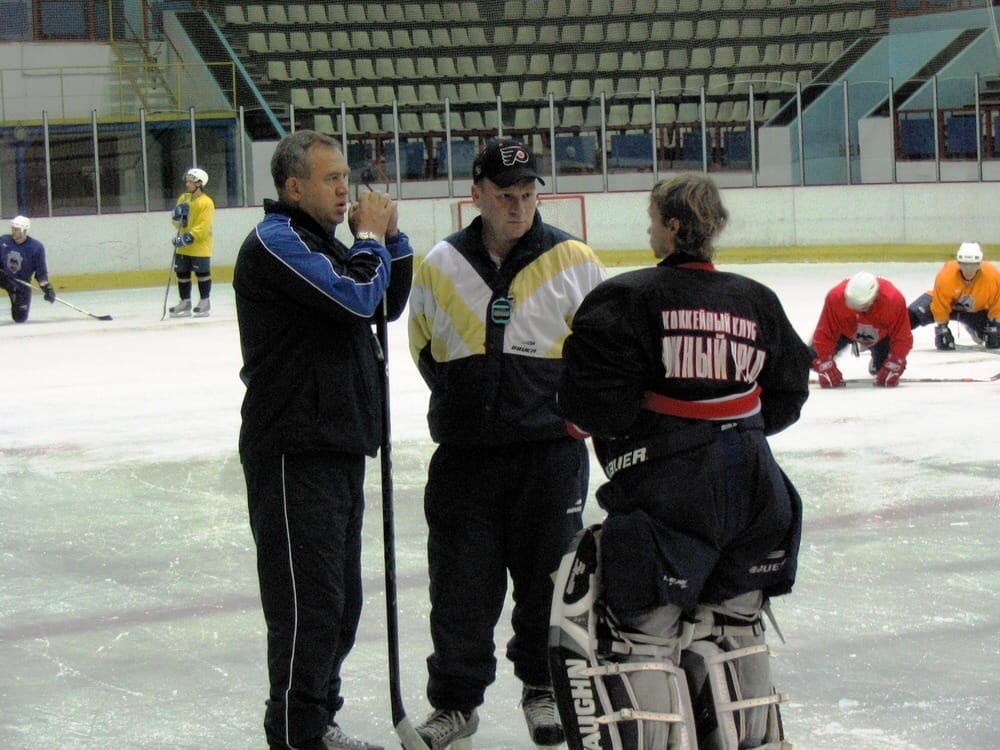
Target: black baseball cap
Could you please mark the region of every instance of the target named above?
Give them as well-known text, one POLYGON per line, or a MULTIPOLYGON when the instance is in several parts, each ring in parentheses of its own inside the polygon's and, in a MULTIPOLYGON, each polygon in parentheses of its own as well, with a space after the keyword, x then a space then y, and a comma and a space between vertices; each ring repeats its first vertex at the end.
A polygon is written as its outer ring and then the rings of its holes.
POLYGON ((500 187, 507 187, 528 180, 536 180, 544 186, 544 180, 538 175, 534 156, 524 144, 512 140, 501 139, 490 142, 476 158, 473 165, 473 181, 477 182, 486 177, 500 187))

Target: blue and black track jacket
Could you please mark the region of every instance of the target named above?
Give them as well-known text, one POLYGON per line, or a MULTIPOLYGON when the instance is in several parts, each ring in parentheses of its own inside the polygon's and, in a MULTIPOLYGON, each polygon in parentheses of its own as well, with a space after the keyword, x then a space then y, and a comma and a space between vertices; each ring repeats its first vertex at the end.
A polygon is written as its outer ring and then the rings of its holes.
POLYGON ((388 319, 397 319, 405 308, 412 277, 412 248, 403 232, 387 248, 371 240, 361 240, 348 248, 302 211, 279 202, 265 201, 265 216, 240 247, 234 271, 234 286, 243 360, 240 376, 246 386, 239 446, 241 455, 325 450, 375 455, 380 444, 383 407, 381 351, 372 331, 372 319, 386 295, 388 319))
POLYGON ((432 438, 439 443, 497 445, 565 437, 565 423, 555 410, 555 389, 562 371, 562 346, 577 308, 587 293, 605 278, 604 268, 590 246, 558 229, 543 223, 537 211, 532 226, 498 267, 489 256, 482 242, 482 220, 476 217, 467 228, 437 243, 420 265, 414 281, 409 326, 411 353, 431 391, 428 419, 432 438))

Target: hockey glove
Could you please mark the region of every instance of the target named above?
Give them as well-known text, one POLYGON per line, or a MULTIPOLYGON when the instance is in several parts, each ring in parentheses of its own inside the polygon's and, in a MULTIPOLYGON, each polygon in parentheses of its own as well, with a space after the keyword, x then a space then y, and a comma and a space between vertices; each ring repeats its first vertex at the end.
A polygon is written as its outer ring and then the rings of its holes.
POLYGON ((175 206, 172 213, 172 221, 185 225, 186 225, 189 213, 189 204, 185 203, 182 203, 175 206))
POLYGON ((843 377, 833 358, 822 358, 818 357, 812 361, 812 368, 818 373, 820 386, 824 388, 844 387, 843 377))
POLYGON ((883 365, 879 370, 874 381, 874 385, 882 387, 895 387, 898 385, 900 376, 904 372, 906 365, 906 359, 890 355, 883 365))
POLYGON ((44 298, 47 302, 52 303, 56 302, 56 294, 54 289, 50 283, 41 284, 41 288, 43 292, 44 298))
POLYGON ((194 236, 189 232, 174 237, 172 241, 173 246, 178 248, 190 245, 194 242, 194 236))
POLYGON ((936 324, 935 331, 935 346, 937 350, 955 350, 955 343, 953 335, 947 323, 936 324))
POLYGON ((984 329, 984 341, 986 349, 996 349, 1000 348, 1000 320, 996 319, 990 319, 984 329))

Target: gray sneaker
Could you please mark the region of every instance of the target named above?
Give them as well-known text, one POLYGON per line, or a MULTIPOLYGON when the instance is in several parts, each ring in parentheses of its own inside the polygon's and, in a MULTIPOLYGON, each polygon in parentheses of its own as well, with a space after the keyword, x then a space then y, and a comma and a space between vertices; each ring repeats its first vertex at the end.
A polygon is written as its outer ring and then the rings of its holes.
POLYGON ((331 723, 322 737, 324 745, 327 750, 384 750, 383 746, 347 736, 343 731, 336 723, 331 723))
POLYGON ((210 299, 204 298, 199 301, 198 305, 194 307, 193 311, 194 317, 200 317, 209 316, 211 307, 210 299))
POLYGON ((191 315, 191 310, 192 308, 190 299, 181 299, 178 304, 168 309, 171 317, 186 317, 191 315))
POLYGON ((464 712, 456 710, 434 710, 423 723, 416 728, 417 734, 431 750, 447 750, 454 742, 471 737, 478 728, 479 720, 476 711, 464 712))
POLYGON ((564 732, 557 708, 553 689, 549 687, 534 687, 525 685, 522 691, 521 705, 532 741, 537 745, 548 746, 561 744, 565 739, 564 732))

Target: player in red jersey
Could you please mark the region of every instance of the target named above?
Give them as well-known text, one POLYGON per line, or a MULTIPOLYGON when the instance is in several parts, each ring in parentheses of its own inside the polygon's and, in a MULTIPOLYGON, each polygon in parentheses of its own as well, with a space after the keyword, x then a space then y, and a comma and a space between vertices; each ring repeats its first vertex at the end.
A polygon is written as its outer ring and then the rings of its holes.
POLYGON ((835 362, 836 354, 851 344, 857 352, 863 349, 871 352, 869 370, 875 377, 874 386, 895 387, 906 366, 906 359, 913 345, 910 321, 905 300, 900 291, 889 281, 862 270, 849 279, 845 279, 828 292, 813 337, 812 345, 815 356, 812 363, 813 369, 819 374, 820 384, 824 389, 844 385, 842 375, 835 362))

